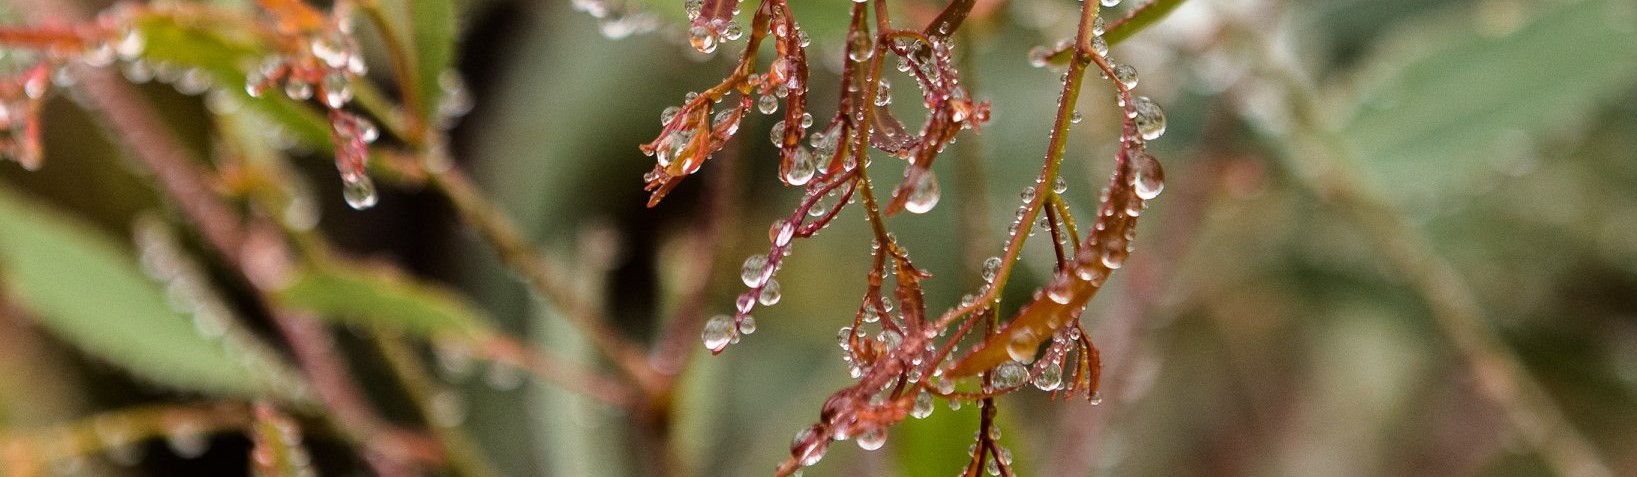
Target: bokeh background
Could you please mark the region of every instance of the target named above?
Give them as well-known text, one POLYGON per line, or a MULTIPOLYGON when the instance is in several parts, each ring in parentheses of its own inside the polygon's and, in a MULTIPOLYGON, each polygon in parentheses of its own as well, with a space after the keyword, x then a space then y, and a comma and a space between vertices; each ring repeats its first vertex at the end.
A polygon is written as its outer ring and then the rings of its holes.
MULTIPOLYGON (((1082 317, 1105 361, 1102 400, 1061 402, 1031 389, 1001 398, 1001 427, 1022 475, 1532 476, 1537 475, 1637 475, 1637 0, 1190 0, 1166 19, 1113 48, 1112 56, 1141 72, 1139 89, 1168 112, 1169 131, 1150 148, 1166 167, 1167 188, 1142 216, 1136 251, 1082 317)), ((461 3, 459 65, 477 106, 451 133, 453 156, 582 289, 602 298, 623 331, 649 341, 670 314, 682 283, 710 280, 713 312, 730 312, 742 258, 767 251, 766 226, 795 207, 799 192, 778 183, 775 151, 763 138, 774 119, 757 114, 743 126, 723 249, 709 277, 678 273, 699 246, 687 234, 701 218, 705 179, 692 178, 660 206, 646 209, 640 178, 653 164, 635 148, 659 132, 658 112, 724 77, 743 42, 728 43, 709 58, 684 43, 680 1, 626 0, 617 18, 594 19, 568 1, 476 0, 461 3)), ((787 455, 791 435, 814 420, 826 395, 851 383, 834 338, 863 293, 871 238, 856 207, 814 239, 799 241, 780 274, 784 300, 756 312, 760 331, 712 358, 699 346, 677 409, 680 453, 694 475, 762 475, 787 455)), ((977 135, 963 135, 939 163, 943 199, 930 214, 894 216, 887 222, 931 278, 928 303, 942 310, 976 287, 982 259, 998 254, 1019 195, 1039 171, 1059 88, 1058 71, 1030 66, 1027 50, 1072 34, 1077 1, 1011 0, 985 3, 958 40, 964 85, 993 103, 993 119, 977 135)), ((349 210, 326 154, 291 154, 320 212, 319 228, 343 250, 457 288, 506 329, 579 361, 597 362, 583 340, 457 224, 448 205, 431 193, 387 186, 375 209, 349 210)), ((454 393, 458 421, 503 475, 640 476, 627 415, 543 383, 482 366, 433 370, 454 393)), ((19 437, 102 411, 140 404, 208 402, 211 397, 145 383, 32 322, 29 311, 9 304, 0 318, 0 436, 19 437)), ((71 94, 60 94, 46 108, 46 166, 35 173, 0 165, 5 187, 129 244, 138 218, 173 215, 170 204, 71 94)), ((953 410, 941 402, 933 416, 893 427, 886 448, 871 453, 840 442, 807 475, 954 475, 963 467, 977 418, 975 405, 953 410)), ((1114 161, 1113 90, 1094 82, 1082 99, 1064 169, 1074 210, 1089 217, 1114 161)), ((71 472, 90 475, 239 475, 246 469, 249 440, 228 432, 197 458, 180 458, 162 440, 145 444, 134 464, 100 456, 71 472)), ((811 106, 819 119, 833 114, 847 1, 795 0, 792 7, 814 39, 811 106)), ((211 117, 203 100, 158 83, 142 86, 176 132, 201 152, 211 151, 211 117)), ((362 337, 335 327, 380 407, 401 409, 362 337)), ((1011 307, 1050 277, 1051 252, 1036 240, 1027 251, 1006 305, 1011 307)), ((346 447, 317 435, 309 440, 323 475, 365 472, 346 447)), ((938 1, 900 0, 901 20, 936 10, 938 1)), ((897 177, 898 161, 878 160, 876 177, 897 177)), ((913 98, 908 77, 893 76, 900 98, 913 98)), ((386 65, 378 44, 365 41, 371 64, 386 65)))

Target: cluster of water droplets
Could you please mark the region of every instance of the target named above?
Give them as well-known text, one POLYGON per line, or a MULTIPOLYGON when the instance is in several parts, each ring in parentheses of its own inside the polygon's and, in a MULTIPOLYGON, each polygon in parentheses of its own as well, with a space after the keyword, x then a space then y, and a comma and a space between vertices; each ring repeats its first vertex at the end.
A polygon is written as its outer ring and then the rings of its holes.
POLYGON ((294 420, 275 411, 270 405, 258 404, 255 409, 255 417, 254 432, 250 432, 254 446, 250 454, 252 467, 258 475, 277 475, 295 477, 316 477, 317 473, 312 457, 304 446, 301 430, 294 420))

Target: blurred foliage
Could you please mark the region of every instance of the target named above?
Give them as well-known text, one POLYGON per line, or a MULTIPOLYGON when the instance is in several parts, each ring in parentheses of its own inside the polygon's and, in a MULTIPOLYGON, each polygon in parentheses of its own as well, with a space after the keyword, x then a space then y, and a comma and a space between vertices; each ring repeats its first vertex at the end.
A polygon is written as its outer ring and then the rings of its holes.
MULTIPOLYGON (((1618 476, 1637 474, 1637 71, 1637 2, 1628 0, 1527 1, 1523 0, 1193 0, 1112 52, 1142 72, 1142 89, 1167 107, 1170 132, 1154 144, 1172 182, 1144 215, 1134 256, 1082 318, 1109 360, 1129 363, 1106 383, 1104 403, 1054 402, 1031 390, 1001 399, 1003 438, 1025 476, 1082 469, 1100 475, 1551 475, 1553 469, 1514 431, 1432 315, 1437 312, 1361 222, 1331 202, 1313 178, 1338 170, 1362 194, 1380 198, 1453 268, 1491 325, 1618 476)), ((639 178, 653 163, 635 148, 658 130, 658 112, 727 74, 736 42, 705 58, 685 46, 680 1, 630 0, 620 6, 660 17, 658 30, 617 40, 568 2, 414 0, 391 12, 410 29, 420 90, 438 95, 443 63, 466 76, 477 107, 452 134, 449 150, 577 288, 599 297, 622 331, 655 342, 686 283, 709 280, 711 312, 729 310, 739 290, 739 257, 766 252, 766 224, 786 213, 799 195, 779 185, 764 115, 746 121, 725 251, 706 277, 687 273, 691 226, 700 220, 703 180, 688 181, 661 206, 647 210, 639 178)), ((95 127, 72 93, 48 103, 43 171, 0 170, 0 283, 5 293, 0 342, 0 437, 31 436, 46 414, 64 419, 134 405, 262 396, 298 403, 309 398, 282 384, 294 377, 277 350, 235 348, 200 331, 160 277, 144 276, 130 239, 139 216, 184 223, 151 178, 129 166, 121 139, 95 127), (82 409, 47 408, 42 392, 84 403, 82 409)), ((330 135, 315 111, 282 99, 249 101, 239 86, 262 54, 229 24, 189 28, 145 23, 150 55, 205 68, 216 83, 299 146, 287 158, 322 213, 318 229, 346 252, 401 269, 303 267, 278 300, 330 319, 370 396, 394 421, 417 424, 383 358, 362 335, 383 324, 422 338, 441 333, 516 333, 573 361, 608 368, 547 300, 533 294, 455 222, 448 204, 412 182, 386 190, 379 207, 358 213, 343 206, 326 150, 330 135)), ((674 431, 682 463, 700 475, 761 475, 786 454, 792 433, 814 420, 825 396, 850 382, 834 341, 862 292, 870 253, 867 226, 855 207, 813 240, 800 242, 779 275, 784 300, 756 312, 761 331, 714 358, 699 347, 679 390, 674 431)), ((942 205, 928 214, 888 220, 921 267, 931 271, 927 301, 940 310, 977 285, 980 258, 996 253, 1022 186, 1031 185, 1045 147, 1059 71, 1030 68, 1025 51, 1066 35, 1075 1, 1013 0, 968 26, 956 52, 972 91, 994 102, 993 122, 950 152, 980 158, 981 177, 958 176, 948 160, 942 205), (961 236, 961 214, 972 203, 984 206, 986 237, 961 236)), ((628 414, 505 369, 461 363, 416 339, 455 422, 502 475, 633 475, 645 473, 628 414)), ((894 427, 885 450, 867 453, 841 441, 808 475, 952 475, 964 464, 978 412, 940 405, 931 417, 894 427)), ((1071 206, 1089 212, 1112 161, 1109 90, 1089 89, 1066 163, 1071 206)), ((833 113, 845 15, 841 3, 799 2, 793 7, 814 38, 813 114, 833 113)), ((244 471, 250 440, 218 437, 201 459, 178 459, 156 444, 140 464, 91 468, 120 475, 179 475, 244 471)), ((151 84, 142 88, 188 145, 221 165, 222 140, 204 100, 151 84)), ((255 310, 255 298, 186 232, 176 239, 215 287, 195 291, 232 306, 255 310)), ((363 467, 338 436, 309 431, 314 457, 325 476, 363 467)), ((1049 278, 1050 249, 1033 244, 1009 296, 1022 296, 1049 278)), ((370 80, 392 84, 380 37, 367 37, 370 80)), ((267 318, 247 312, 242 336, 269 341, 267 318)), ((904 0, 898 8, 911 18, 941 5, 929 0, 904 0)), ((896 161, 878 161, 879 177, 897 177, 896 161)))

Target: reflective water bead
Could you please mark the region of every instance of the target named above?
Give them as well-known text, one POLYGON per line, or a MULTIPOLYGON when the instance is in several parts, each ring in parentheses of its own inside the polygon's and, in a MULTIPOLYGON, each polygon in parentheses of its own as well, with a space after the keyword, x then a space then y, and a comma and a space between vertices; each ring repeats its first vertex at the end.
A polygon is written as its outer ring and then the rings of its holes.
POLYGON ((817 165, 812 153, 804 148, 797 148, 791 166, 785 171, 784 180, 791 185, 798 186, 805 185, 812 179, 816 172, 817 165))
POLYGON ((1163 135, 1166 129, 1166 120, 1163 110, 1147 96, 1139 96, 1132 99, 1132 110, 1135 114, 1133 118, 1136 127, 1144 140, 1154 140, 1163 135))
POLYGON ((776 221, 770 226, 769 233, 770 241, 776 246, 783 246, 789 243, 794 233, 795 228, 793 224, 786 220, 781 219, 776 221))
POLYGON ((758 296, 758 302, 765 306, 771 306, 776 304, 780 301, 782 294, 780 286, 777 280, 773 279, 769 279, 763 286, 758 296))
POLYGON ((781 120, 775 123, 770 130, 769 136, 773 144, 781 146, 782 147, 785 133, 785 122, 781 120))
POLYGON ((862 311, 861 320, 865 323, 874 323, 879 321, 880 315, 874 307, 867 307, 862 311))
POLYGON ((904 204, 904 209, 912 213, 921 214, 931 211, 939 201, 941 193, 935 173, 931 170, 927 170, 919 177, 904 204))
POLYGON ((778 107, 777 99, 771 95, 762 95, 758 100, 757 104, 758 110, 764 114, 772 114, 777 111, 778 107))
POLYGON ((749 256, 744 262, 741 272, 741 278, 744 284, 748 287, 755 287, 762 284, 767 278, 767 270, 768 256, 758 254, 749 256))
POLYGON ((1103 394, 1099 391, 1093 393, 1089 399, 1091 405, 1099 405, 1103 400, 1103 394))
POLYGON ((1082 113, 1077 110, 1072 113, 1071 118, 1071 123, 1077 124, 1081 122, 1083 118, 1082 113))
POLYGON ((1043 391, 1052 391, 1058 389, 1062 383, 1062 368, 1055 362, 1045 364, 1040 373, 1033 381, 1034 385, 1039 389, 1043 391))
POLYGON ((1113 71, 1113 78, 1129 89, 1137 87, 1139 79, 1136 69, 1132 66, 1127 64, 1115 65, 1113 71))
POLYGON ((724 38, 729 41, 734 41, 742 37, 743 33, 742 27, 736 22, 730 22, 728 26, 723 33, 724 38))
POLYGON ((991 459, 986 462, 985 467, 985 471, 988 475, 993 476, 997 476, 1001 473, 998 461, 991 459))
POLYGON ((305 80, 297 79, 291 79, 285 83, 285 92, 288 97, 295 100, 306 100, 311 98, 313 93, 313 86, 305 80))
POLYGON ((809 113, 803 112, 801 117, 800 124, 802 129, 806 129, 811 127, 814 122, 814 117, 809 113))
POLYGON ((1002 263, 1001 257, 991 257, 985 260, 981 273, 983 281, 987 283, 993 282, 997 275, 1002 263))
POLYGON ((881 344, 884 345, 886 349, 897 349, 902 343, 903 337, 898 332, 891 330, 884 330, 879 336, 881 344))
POLYGON ((751 292, 747 291, 736 298, 736 310, 741 313, 747 313, 754 308, 757 298, 751 292))
POLYGON ((1100 36, 1104 34, 1106 29, 1106 22, 1103 17, 1099 16, 1094 20, 1093 29, 1093 35, 1100 36))
POLYGON ((753 334, 756 330, 757 326, 755 320, 752 316, 746 315, 741 320, 738 326, 739 332, 746 335, 753 334))
POLYGON ((1138 151, 1132 159, 1132 170, 1131 185, 1135 194, 1143 200, 1150 200, 1160 195, 1164 188, 1164 173, 1161 164, 1151 155, 1144 151, 1138 151))
POLYGON ((1015 361, 1007 361, 994 368, 991 375, 991 382, 993 386, 999 389, 1005 389, 1017 387, 1022 384, 1027 377, 1028 371, 1023 365, 1015 361))
POLYGON ((1035 335, 1031 332, 1026 331, 1017 334, 1011 337, 1007 344, 1006 352, 1014 361, 1025 364, 1031 363, 1035 360, 1039 347, 1039 341, 1035 335))
POLYGON ((1034 187, 1030 186, 1024 188, 1020 195, 1024 202, 1032 202, 1036 198, 1037 192, 1034 187))
POLYGON ((1046 287, 1046 296, 1052 301, 1059 304, 1068 304, 1072 298, 1073 290, 1073 281, 1066 278, 1059 278, 1046 287))
POLYGON ((1045 67, 1048 63, 1051 50, 1043 45, 1036 45, 1029 50, 1028 55, 1028 59, 1031 66, 1038 68, 1045 67))
POLYGON ((662 126, 670 124, 681 111, 681 107, 677 106, 671 106, 663 109, 660 117, 662 126))
POLYGON ((1066 181, 1063 177, 1059 176, 1054 180, 1052 188, 1055 194, 1060 194, 1064 193, 1067 189, 1068 185, 1066 181))
POLYGON ((344 181, 343 198, 350 207, 356 210, 364 210, 373 207, 378 201, 378 194, 372 181, 366 176, 359 175, 355 180, 344 181))
POLYGON ((856 441, 859 447, 865 450, 877 450, 884 446, 887 439, 887 432, 885 428, 879 427, 869 430, 859 435, 856 441))
POLYGON ((717 46, 717 38, 708 28, 702 25, 695 25, 689 29, 689 40, 691 45, 698 51, 702 53, 709 54, 714 52, 717 46))
POLYGON ((339 109, 352 99, 352 93, 346 77, 342 74, 333 72, 324 76, 322 83, 324 94, 324 101, 326 105, 333 109, 339 109))
POLYGON ((792 456, 803 466, 811 466, 816 464, 824 457, 829 441, 827 436, 821 435, 819 425, 814 425, 798 432, 792 442, 791 447, 792 456))
POLYGON ((704 346, 713 352, 718 352, 725 348, 734 336, 734 326, 733 319, 726 315, 718 315, 709 319, 702 328, 701 336, 704 346))
POLYGON ((1100 36, 1094 36, 1090 42, 1093 49, 1097 56, 1104 57, 1108 56, 1108 43, 1100 36))
POLYGON ((1118 6, 1121 2, 1121 0, 1101 0, 1101 5, 1104 7, 1113 7, 1118 6))
POLYGON ((837 339, 838 343, 842 349, 850 349, 850 345, 853 329, 850 327, 841 327, 837 334, 837 339))
POLYGON ((931 415, 934 409, 934 401, 931 394, 923 390, 917 395, 910 413, 912 417, 919 419, 925 418, 931 415))
POLYGON ((874 47, 873 43, 867 34, 859 34, 854 36, 850 42, 848 56, 855 62, 862 62, 871 58, 874 53, 874 47))

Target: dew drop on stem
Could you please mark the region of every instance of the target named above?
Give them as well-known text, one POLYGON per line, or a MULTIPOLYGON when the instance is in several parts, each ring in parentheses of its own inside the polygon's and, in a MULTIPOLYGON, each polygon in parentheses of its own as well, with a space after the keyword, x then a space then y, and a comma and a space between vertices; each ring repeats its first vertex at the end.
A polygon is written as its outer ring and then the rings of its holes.
POLYGON ((765 306, 771 306, 777 304, 780 300, 782 296, 782 292, 778 281, 770 278, 763 286, 758 297, 759 303, 765 306))
POLYGON ((992 372, 991 379, 991 384, 998 389, 1007 389, 1016 387, 1022 384, 1027 377, 1028 373, 1027 369, 1021 364, 1015 361, 1007 361, 997 366, 992 372))
POLYGON ((1150 200, 1160 195, 1164 188, 1164 173, 1161 164, 1151 155, 1144 151, 1137 151, 1132 159, 1132 168, 1131 185, 1135 194, 1143 200, 1150 200))
POLYGON ((1166 120, 1163 110, 1147 96, 1139 96, 1132 99, 1132 108, 1133 120, 1138 131, 1144 140, 1154 140, 1163 135, 1166 129, 1166 120))
POLYGON ((887 439, 887 432, 885 428, 879 427, 869 430, 859 435, 856 441, 860 448, 871 451, 879 449, 884 446, 887 439))
POLYGON ((917 179, 904 204, 904 209, 912 213, 921 214, 931 211, 940 200, 941 193, 935 173, 931 170, 927 170, 917 179))
POLYGON ((343 197, 348 205, 355 210, 364 210, 372 207, 378 203, 378 194, 374 184, 367 176, 360 175, 353 179, 344 181, 343 197))
POLYGON ((726 315, 718 315, 709 319, 705 324, 702 330, 701 335, 704 346, 714 352, 718 352, 725 348, 734 336, 734 324, 732 318, 726 315))

